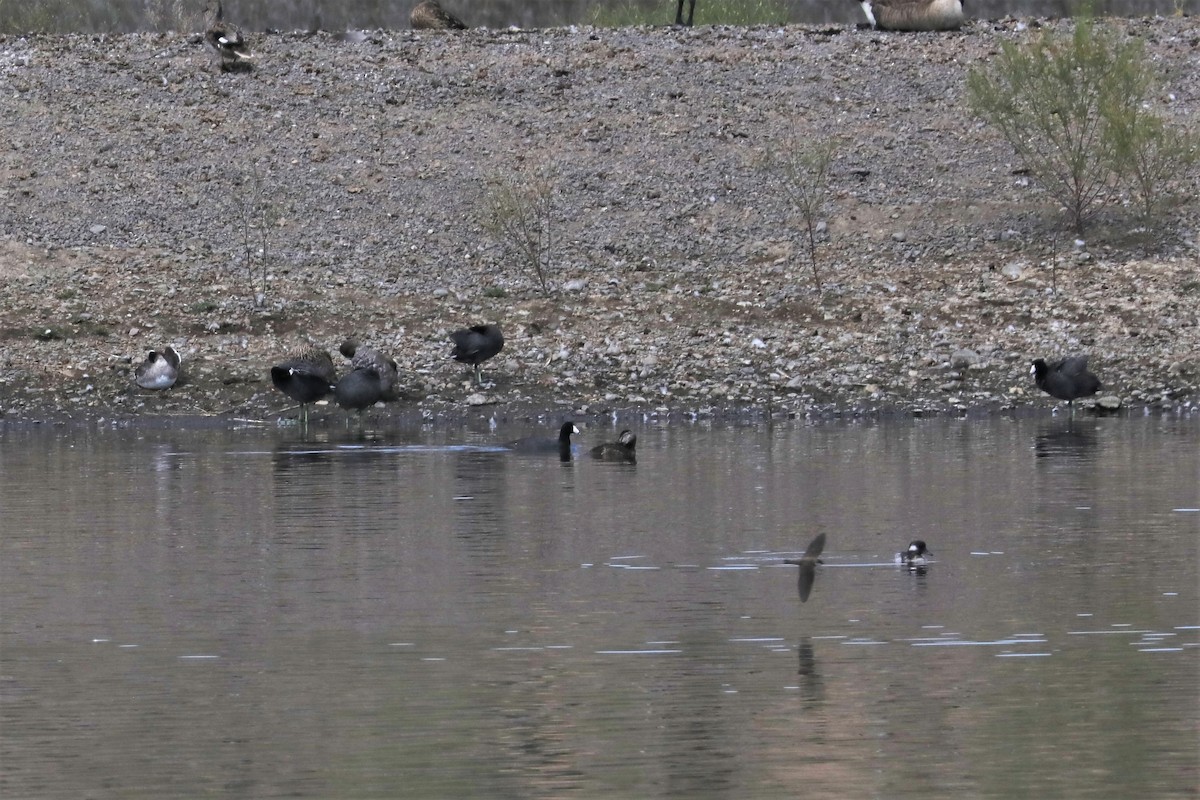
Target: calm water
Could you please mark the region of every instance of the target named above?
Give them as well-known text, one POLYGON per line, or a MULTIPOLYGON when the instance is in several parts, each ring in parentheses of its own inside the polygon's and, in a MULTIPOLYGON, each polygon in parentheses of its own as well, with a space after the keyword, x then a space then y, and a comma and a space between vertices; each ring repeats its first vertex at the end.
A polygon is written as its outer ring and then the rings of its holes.
MULTIPOLYGON (((487 447, 528 430, 384 430, 365 441, 322 430, 303 440, 295 429, 220 431, 9 430, 0 437, 0 795, 6 798, 385 797, 1193 797, 1198 790, 1200 419, 1041 419, 813 426, 640 426, 637 466, 517 456, 487 447), (811 599, 798 602, 795 568, 778 565, 820 531, 829 541, 811 599), (891 565, 892 553, 917 536, 927 540, 937 560, 921 575, 891 565)), ((616 437, 609 426, 592 425, 580 439, 588 445, 616 437)))

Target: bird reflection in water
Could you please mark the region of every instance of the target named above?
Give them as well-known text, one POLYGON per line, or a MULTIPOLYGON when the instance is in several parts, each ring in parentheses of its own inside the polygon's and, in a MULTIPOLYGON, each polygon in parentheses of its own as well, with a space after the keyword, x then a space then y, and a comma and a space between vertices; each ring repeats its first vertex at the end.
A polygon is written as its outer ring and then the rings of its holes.
POLYGON ((824 701, 824 689, 823 680, 818 668, 817 658, 810 637, 802 636, 797 643, 798 665, 798 689, 806 705, 816 705, 824 701))
POLYGON ((1034 442, 1035 456, 1040 459, 1047 458, 1082 461, 1087 462, 1095 459, 1097 442, 1096 427, 1094 423, 1078 422, 1069 418, 1064 422, 1057 422, 1039 426, 1034 442))

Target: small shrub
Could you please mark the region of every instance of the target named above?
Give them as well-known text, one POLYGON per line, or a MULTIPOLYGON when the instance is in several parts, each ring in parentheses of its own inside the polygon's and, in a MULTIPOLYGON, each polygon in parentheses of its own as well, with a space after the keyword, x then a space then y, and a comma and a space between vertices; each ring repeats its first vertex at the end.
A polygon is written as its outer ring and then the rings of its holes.
POLYGON ((529 178, 509 173, 494 176, 489 182, 489 188, 484 199, 483 224, 493 238, 535 278, 543 293, 550 293, 550 276, 555 266, 556 228, 558 223, 556 203, 557 198, 556 179, 552 172, 547 171, 529 178))
POLYGON ((832 138, 821 139, 803 138, 796 135, 784 151, 768 151, 763 160, 763 167, 776 179, 795 212, 799 214, 805 227, 809 260, 815 288, 819 293, 823 287, 817 256, 817 234, 821 218, 829 199, 829 172, 837 151, 838 141, 832 138))
POLYGON ((267 295, 270 259, 271 231, 278 218, 278 210, 270 200, 270 194, 257 168, 253 166, 240 181, 232 185, 231 195, 238 207, 243 249, 243 265, 253 306, 259 309, 265 305, 267 295))
POLYGON ((1169 190, 1172 181, 1190 170, 1200 155, 1197 138, 1193 133, 1169 125, 1143 106, 1129 108, 1118 108, 1108 115, 1107 121, 1112 134, 1114 146, 1114 170, 1123 175, 1131 195, 1144 218, 1149 221, 1155 214, 1173 196, 1169 190))
POLYGON ((1123 41, 1084 18, 1078 20, 1070 37, 1046 33, 1024 46, 1001 42, 1001 53, 992 65, 973 68, 968 75, 968 98, 973 111, 1000 131, 1043 187, 1067 209, 1075 229, 1079 232, 1104 204, 1113 201, 1117 187, 1130 186, 1151 206, 1157 201, 1165 166, 1191 147, 1182 139, 1166 133, 1157 118, 1143 107, 1157 80, 1138 40, 1131 38, 1123 41))

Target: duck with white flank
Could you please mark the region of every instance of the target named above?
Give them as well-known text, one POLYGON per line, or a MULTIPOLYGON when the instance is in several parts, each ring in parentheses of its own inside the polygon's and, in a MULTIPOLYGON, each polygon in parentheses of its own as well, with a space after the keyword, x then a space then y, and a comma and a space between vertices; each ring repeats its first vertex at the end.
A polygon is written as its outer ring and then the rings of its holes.
POLYGON ((926 557, 927 555, 932 556, 932 551, 927 548, 926 543, 922 540, 913 540, 906 550, 895 555, 895 563, 900 565, 909 566, 923 566, 928 563, 926 557))

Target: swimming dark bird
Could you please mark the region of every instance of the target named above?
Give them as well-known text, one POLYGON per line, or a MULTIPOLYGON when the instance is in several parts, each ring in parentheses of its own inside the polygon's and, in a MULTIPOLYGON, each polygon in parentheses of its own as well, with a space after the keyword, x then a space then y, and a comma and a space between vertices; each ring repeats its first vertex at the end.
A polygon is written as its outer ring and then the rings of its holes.
POLYGON ((800 559, 785 559, 784 563, 799 566, 798 591, 801 602, 805 602, 810 595, 815 579, 816 565, 822 563, 819 557, 825 546, 826 536, 823 532, 811 541, 800 559))
POLYGON ((696 0, 690 0, 688 17, 685 23, 682 15, 684 0, 677 0, 677 12, 675 25, 680 26, 692 26, 696 0))
POLYGON ((964 19, 962 0, 856 0, 862 8, 872 28, 897 31, 927 31, 956 30, 962 26, 964 19))
POLYGON ((636 435, 628 430, 623 430, 619 435, 616 442, 603 443, 591 449, 590 454, 592 458, 608 461, 636 463, 636 435))
POLYGON ((380 401, 388 402, 396 399, 398 394, 398 370, 396 362, 391 358, 383 355, 380 351, 372 348, 362 347, 353 339, 348 339, 340 346, 339 351, 343 356, 350 360, 352 370, 372 369, 376 372, 381 391, 380 401))
POLYGON ((366 366, 354 369, 338 380, 333 389, 335 400, 340 407, 359 412, 360 420, 363 411, 384 399, 384 388, 382 376, 375 366, 366 366))
POLYGON ((437 0, 423 0, 412 9, 410 16, 410 25, 413 29, 436 30, 462 30, 468 27, 462 20, 441 7, 437 0))
POLYGON ((135 384, 143 389, 158 390, 170 388, 176 383, 182 359, 172 346, 168 346, 161 351, 150 350, 146 359, 135 370, 135 384))
POLYGON ((297 353, 285 361, 271 367, 271 379, 275 388, 300 404, 302 422, 307 424, 307 405, 323 398, 331 392, 336 381, 336 371, 329 353, 317 348, 311 348, 297 353))
POLYGON ((557 453, 564 462, 571 459, 571 435, 580 433, 578 429, 572 422, 565 422, 561 427, 557 438, 541 436, 530 436, 506 444, 507 447, 516 451, 526 453, 557 453))
POLYGON ((933 555, 932 551, 927 548, 926 543, 922 540, 913 540, 906 550, 895 555, 895 563, 908 566, 924 566, 927 562, 926 555, 933 555))
POLYGON ((504 338, 499 326, 495 324, 484 324, 454 331, 450 336, 454 344, 452 356, 456 361, 473 365, 477 384, 482 385, 481 364, 501 352, 504 346, 504 338))
POLYGON ((207 27, 204 37, 205 45, 218 57, 221 71, 228 71, 236 69, 248 69, 253 56, 239 28, 223 20, 223 9, 221 0, 209 0, 206 6, 206 23, 207 27))
POLYGON ((1034 359, 1030 370, 1038 388, 1059 400, 1066 400, 1073 414, 1073 400, 1093 395, 1103 387, 1098 378, 1087 370, 1087 355, 1067 357, 1059 361, 1047 363, 1043 358, 1034 359))

